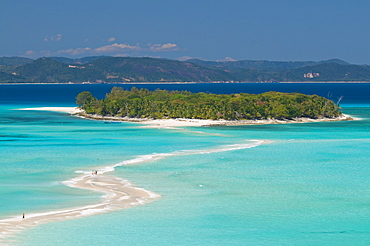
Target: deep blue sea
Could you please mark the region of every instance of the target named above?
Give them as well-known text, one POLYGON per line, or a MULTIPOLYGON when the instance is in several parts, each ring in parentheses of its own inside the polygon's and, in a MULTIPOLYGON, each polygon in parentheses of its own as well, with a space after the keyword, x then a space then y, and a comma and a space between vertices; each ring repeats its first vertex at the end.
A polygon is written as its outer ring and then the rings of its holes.
POLYGON ((19 215, 57 210, 93 204, 101 200, 101 194, 65 186, 62 182, 78 176, 77 171, 86 171, 131 160, 144 155, 169 154, 166 158, 130 165, 117 167, 112 175, 119 177, 162 196, 159 200, 148 204, 114 212, 69 220, 44 224, 21 231, 16 236, 1 242, 5 245, 191 245, 370 245, 370 83, 348 84, 289 84, 272 83, 268 84, 220 84, 62 85, 0 85, 0 196, 0 220, 19 215), (361 119, 352 121, 273 125, 194 127, 186 127, 179 129, 162 129, 144 128, 139 124, 129 123, 111 124, 78 118, 64 113, 41 111, 20 111, 19 108, 40 107, 75 106, 75 96, 82 91, 91 91, 97 98, 102 98, 114 86, 131 87, 217 93, 260 93, 268 91, 295 92, 324 96, 341 103, 343 112, 361 119), (253 145, 253 140, 271 140, 269 144, 253 145))

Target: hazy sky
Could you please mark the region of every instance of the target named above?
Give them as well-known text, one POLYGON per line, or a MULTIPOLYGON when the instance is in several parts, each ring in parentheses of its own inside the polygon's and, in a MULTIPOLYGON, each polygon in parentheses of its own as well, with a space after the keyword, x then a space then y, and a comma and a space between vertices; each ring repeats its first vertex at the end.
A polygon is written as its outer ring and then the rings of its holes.
POLYGON ((24 56, 32 58, 47 56, 81 57, 96 55, 125 56, 146 56, 179 59, 188 57, 209 60, 223 60, 227 59, 246 60, 276 60, 285 61, 320 60, 338 58, 356 64, 370 64, 370 1, 364 0, 153 0, 0 0, 0 56, 24 56))

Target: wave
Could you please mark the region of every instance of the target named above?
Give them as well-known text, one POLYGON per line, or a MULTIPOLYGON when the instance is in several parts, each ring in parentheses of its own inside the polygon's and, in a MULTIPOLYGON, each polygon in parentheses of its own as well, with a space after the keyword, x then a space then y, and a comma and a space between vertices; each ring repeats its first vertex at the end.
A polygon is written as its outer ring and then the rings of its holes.
POLYGON ((167 157, 176 156, 206 154, 243 149, 252 148, 270 142, 265 140, 251 140, 246 143, 220 146, 215 148, 199 150, 184 150, 167 153, 155 153, 147 155, 143 155, 132 159, 123 161, 110 166, 107 166, 97 169, 97 176, 90 171, 79 170, 75 172, 83 175, 61 182, 70 187, 83 189, 87 189, 103 193, 102 201, 96 204, 61 210, 38 213, 26 214, 24 219, 20 216, 0 220, 0 239, 5 240, 3 239, 26 228, 49 222, 71 219, 99 214, 145 204, 160 198, 160 195, 142 188, 136 187, 128 181, 120 178, 104 174, 114 171, 116 167, 123 166, 132 165, 159 160, 167 157))

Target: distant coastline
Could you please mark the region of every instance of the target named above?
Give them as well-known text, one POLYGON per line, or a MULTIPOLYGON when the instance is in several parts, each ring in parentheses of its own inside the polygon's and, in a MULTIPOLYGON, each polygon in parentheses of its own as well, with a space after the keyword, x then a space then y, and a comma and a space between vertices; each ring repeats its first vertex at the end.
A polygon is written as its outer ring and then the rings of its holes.
POLYGON ((146 84, 150 85, 161 84, 295 84, 293 83, 300 84, 370 84, 370 81, 293 81, 271 82, 253 82, 221 81, 199 82, 164 82, 158 81, 160 82, 106 82, 102 83, 88 82, 84 82, 62 83, 39 83, 29 82, 25 83, 23 82, 19 82, 0 83, 0 85, 99 85, 103 84, 118 85, 136 85, 141 84, 145 85, 146 84))
POLYGON ((307 83, 334 82, 354 83, 365 81, 370 82, 370 66, 352 64, 339 59, 334 59, 319 61, 302 61, 298 62, 286 61, 247 60, 231 61, 207 61, 196 59, 191 59, 183 61, 167 59, 143 57, 118 57, 97 56, 78 59, 72 59, 64 57, 42 57, 35 60, 16 57, 0 57, 0 83, 89 83, 93 84, 106 83, 224 83, 279 83, 283 82, 294 83, 309 82, 307 83))

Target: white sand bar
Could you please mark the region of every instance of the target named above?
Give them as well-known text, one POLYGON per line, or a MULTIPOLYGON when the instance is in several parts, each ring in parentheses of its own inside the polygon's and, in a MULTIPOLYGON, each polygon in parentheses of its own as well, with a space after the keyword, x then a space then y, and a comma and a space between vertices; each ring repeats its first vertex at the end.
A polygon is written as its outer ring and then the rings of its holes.
POLYGON ((82 112, 82 110, 80 108, 76 107, 38 107, 34 108, 23 108, 18 110, 28 110, 45 111, 50 111, 63 112, 72 114, 76 114, 82 112))
POLYGON ((116 177, 105 175, 94 175, 92 174, 79 177, 64 183, 72 187, 86 189, 104 193, 105 194, 100 202, 95 204, 86 206, 66 209, 55 211, 46 211, 41 213, 25 214, 25 218, 22 218, 22 214, 16 217, 0 220, 0 244, 2 244, 10 241, 13 234, 27 228, 45 223, 56 221, 59 221, 93 215, 127 208, 151 202, 159 198, 161 196, 152 192, 132 186, 129 182, 116 177))

